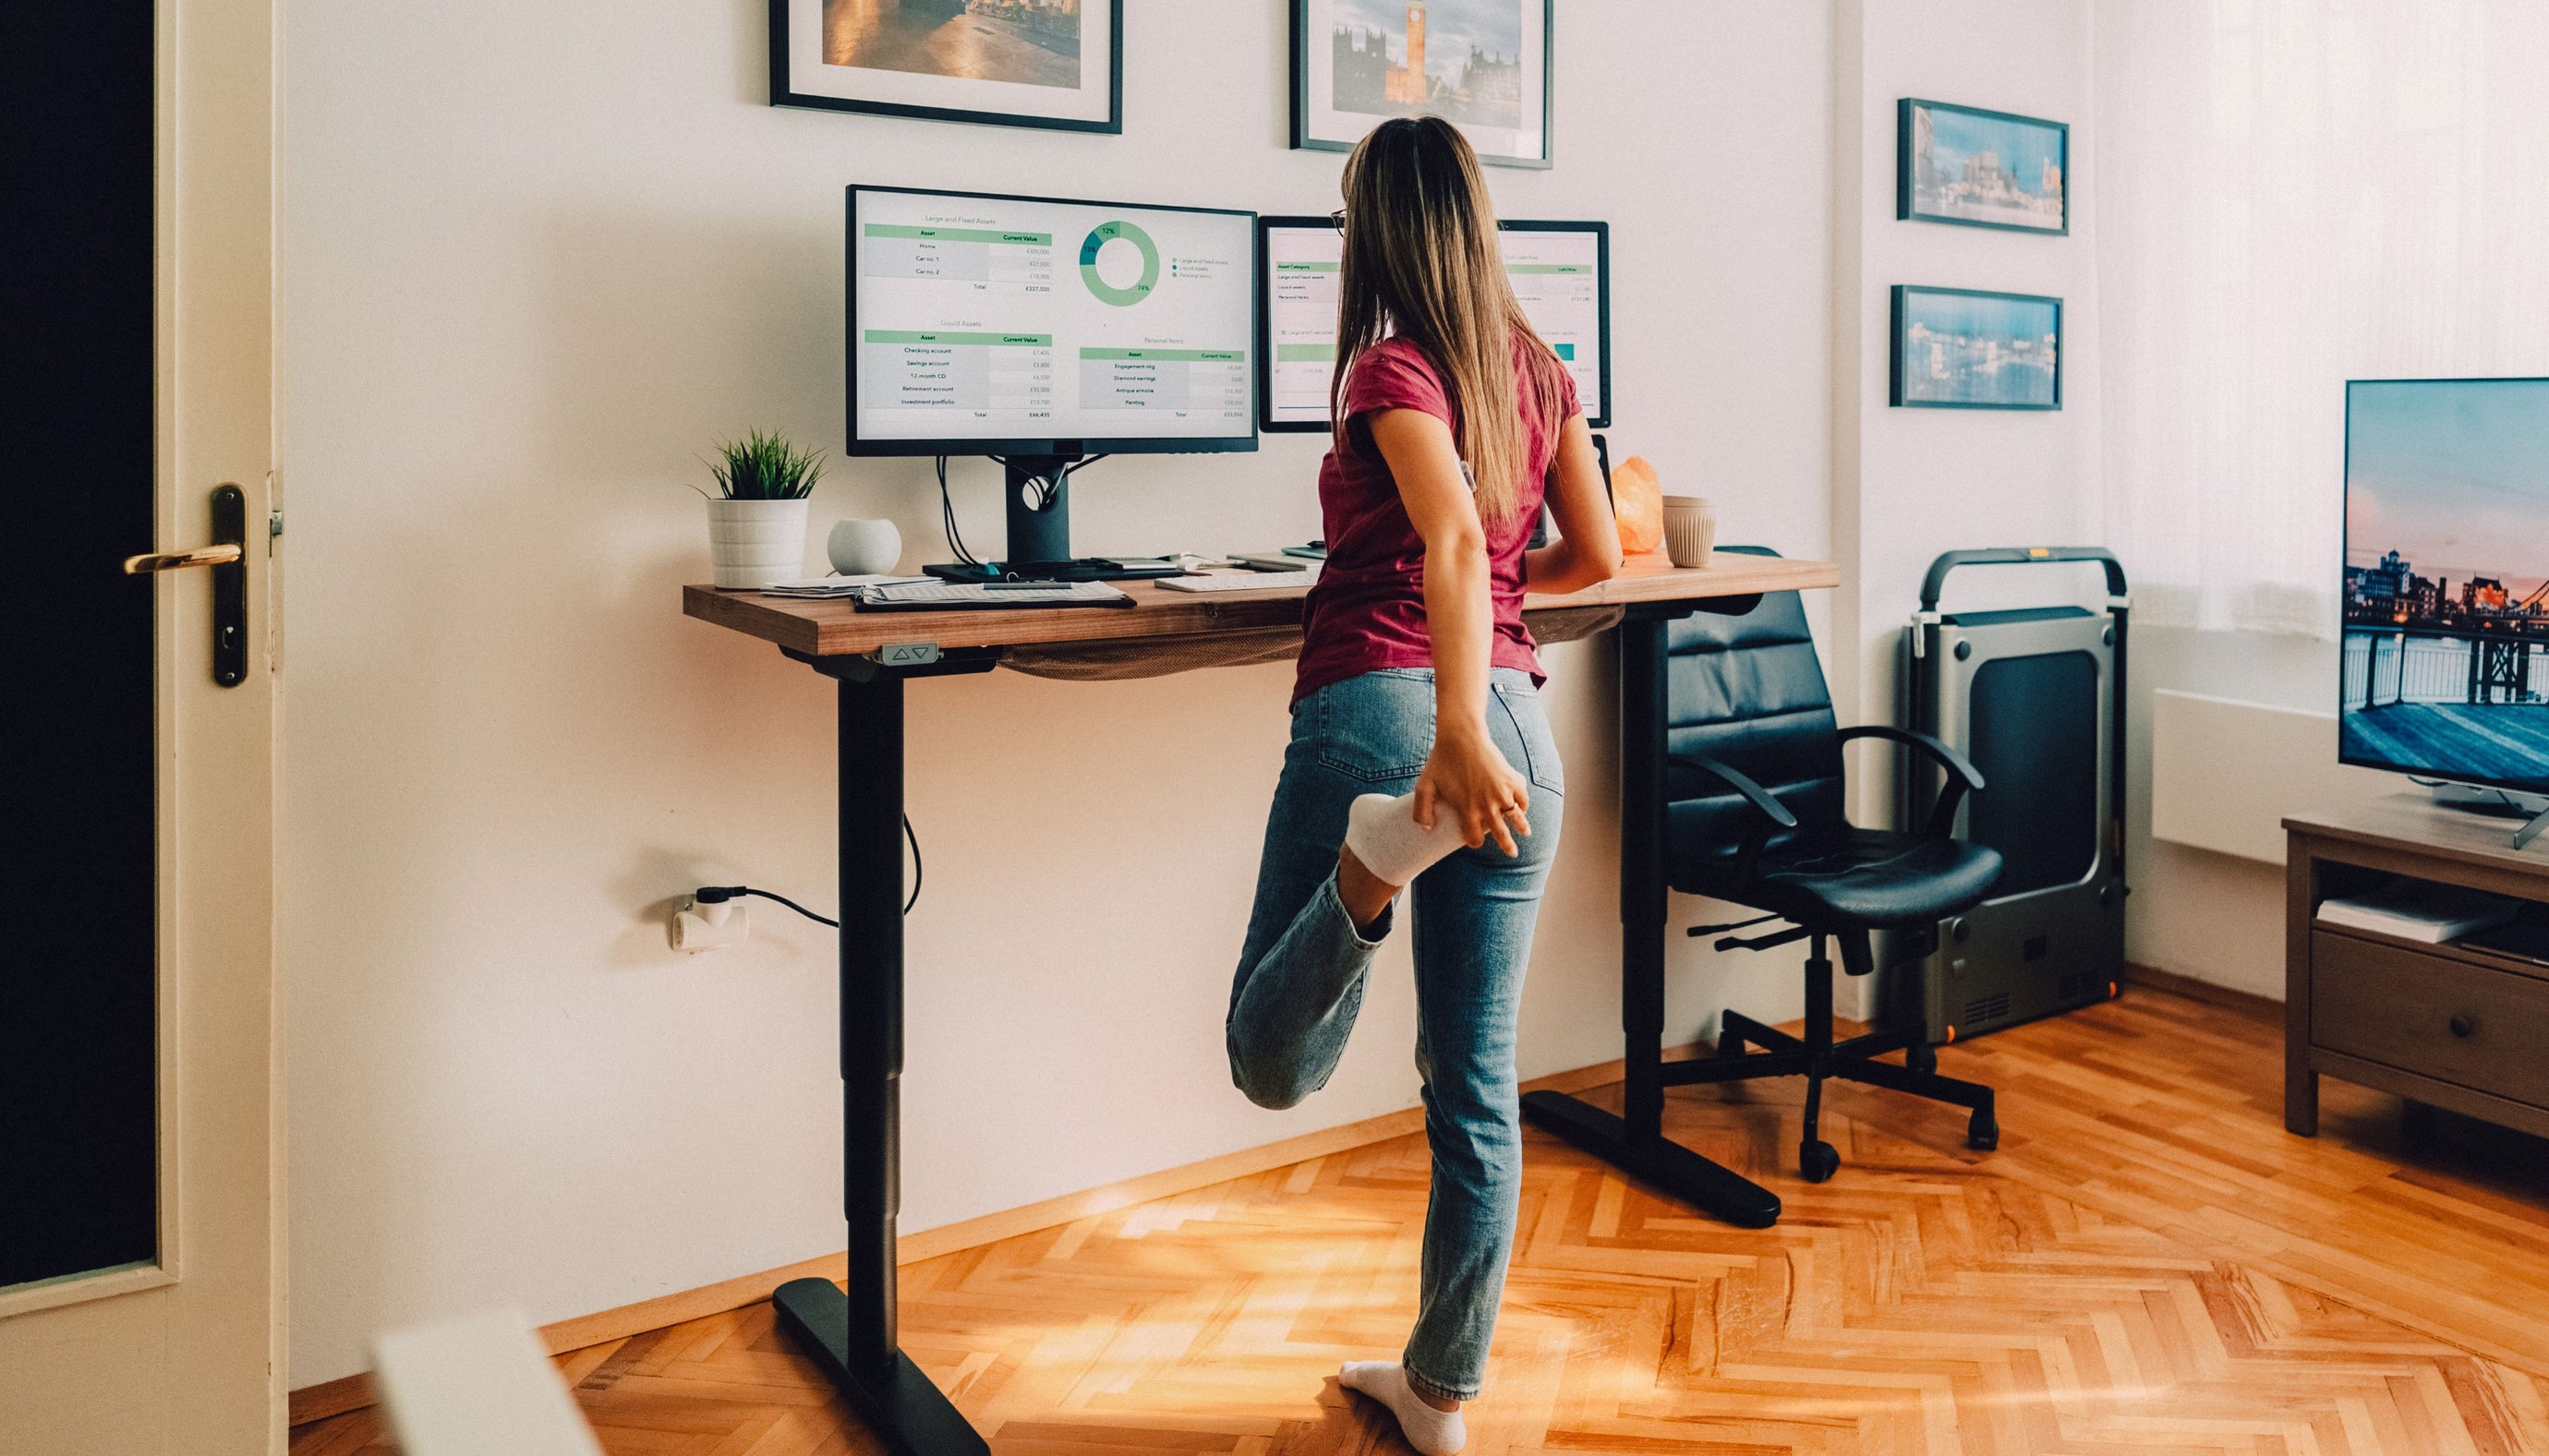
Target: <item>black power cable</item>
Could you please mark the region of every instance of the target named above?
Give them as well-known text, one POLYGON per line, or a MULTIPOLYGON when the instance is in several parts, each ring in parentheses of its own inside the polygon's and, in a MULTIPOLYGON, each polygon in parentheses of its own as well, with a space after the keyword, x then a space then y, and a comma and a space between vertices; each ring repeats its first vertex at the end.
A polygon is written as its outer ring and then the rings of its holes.
POLYGON ((983 564, 973 555, 963 542, 953 509, 947 474, 947 456, 939 455, 935 461, 937 482, 942 502, 942 519, 943 529, 951 548, 963 565, 978 568, 983 564))
MULTIPOLYGON (((726 886, 701 886, 695 892, 696 902, 703 904, 715 904, 746 896, 759 897, 777 902, 815 922, 835 929, 839 929, 839 921, 822 916, 785 896, 770 891, 743 885, 726 886)), ((920 849, 910 819, 904 814, 901 823, 903 834, 912 854, 914 873, 911 893, 901 909, 906 916, 916 904, 925 874, 920 849)))

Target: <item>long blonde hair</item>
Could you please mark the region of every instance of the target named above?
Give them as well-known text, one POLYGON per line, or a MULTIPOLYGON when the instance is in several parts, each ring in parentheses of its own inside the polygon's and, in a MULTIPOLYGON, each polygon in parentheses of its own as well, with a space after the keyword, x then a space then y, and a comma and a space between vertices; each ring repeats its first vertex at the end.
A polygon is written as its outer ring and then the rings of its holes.
POLYGON ((1522 314, 1505 271, 1495 222, 1480 167, 1469 143, 1451 123, 1428 116, 1385 121, 1363 139, 1346 163, 1343 181, 1346 223, 1336 364, 1331 384, 1331 425, 1342 436, 1345 385, 1357 358, 1387 336, 1401 337, 1422 351, 1444 379, 1460 418, 1457 447, 1471 473, 1480 517, 1507 524, 1516 516, 1526 460, 1513 337, 1525 340, 1521 355, 1546 427, 1556 429, 1564 385, 1561 366, 1522 314))

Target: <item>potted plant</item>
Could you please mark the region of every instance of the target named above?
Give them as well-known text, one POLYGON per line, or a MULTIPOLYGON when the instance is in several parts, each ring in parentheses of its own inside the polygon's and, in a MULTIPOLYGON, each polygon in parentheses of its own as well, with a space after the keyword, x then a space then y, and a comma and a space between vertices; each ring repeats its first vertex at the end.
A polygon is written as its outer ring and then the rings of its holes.
POLYGON ((750 590, 799 579, 803 575, 808 496, 822 469, 820 453, 797 448, 783 436, 755 429, 741 440, 721 443, 717 459, 708 462, 720 492, 708 500, 714 586, 721 590, 750 590))

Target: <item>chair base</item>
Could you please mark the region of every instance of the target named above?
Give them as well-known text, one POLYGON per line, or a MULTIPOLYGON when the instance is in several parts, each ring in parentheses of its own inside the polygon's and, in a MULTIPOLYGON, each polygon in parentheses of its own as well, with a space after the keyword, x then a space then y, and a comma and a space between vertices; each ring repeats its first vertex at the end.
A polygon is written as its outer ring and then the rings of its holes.
POLYGON ((1823 1181, 1838 1163, 1818 1138, 1821 1083, 1837 1077, 1969 1109, 1967 1143, 1977 1151, 1995 1150, 1999 1138, 1993 1088, 1936 1073, 1935 1054, 1917 1030, 1881 1031, 1820 1047, 1731 1010, 1723 1013, 1716 1056, 1663 1067, 1667 1085, 1710 1084, 1785 1075, 1805 1075, 1810 1079, 1801 1162, 1809 1181, 1823 1181), (1876 1060, 1882 1052, 1905 1050, 1906 1065, 1876 1060), (1764 1048, 1756 1052, 1744 1050, 1747 1045, 1764 1048))
POLYGON ((1623 1119, 1573 1097, 1552 1091, 1535 1091, 1522 1096, 1523 1115, 1570 1143, 1670 1195, 1736 1227, 1756 1228, 1772 1227, 1780 1216, 1782 1205, 1775 1193, 1659 1135, 1637 1136, 1623 1119))

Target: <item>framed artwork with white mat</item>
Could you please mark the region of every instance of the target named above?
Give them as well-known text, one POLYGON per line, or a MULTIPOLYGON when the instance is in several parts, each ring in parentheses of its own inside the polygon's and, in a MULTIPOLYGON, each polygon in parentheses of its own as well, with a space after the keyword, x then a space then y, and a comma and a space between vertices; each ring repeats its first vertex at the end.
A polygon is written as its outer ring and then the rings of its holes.
POLYGON ((1122 0, 771 0, 771 99, 772 105, 1120 135, 1122 0))

